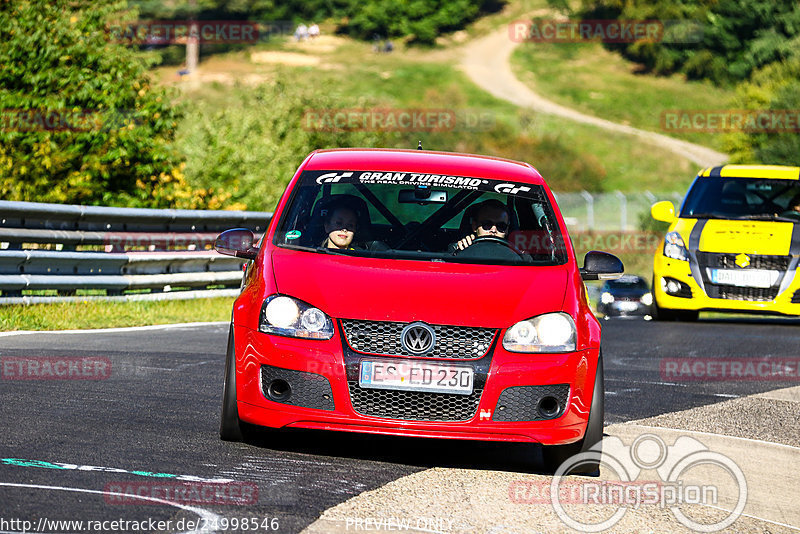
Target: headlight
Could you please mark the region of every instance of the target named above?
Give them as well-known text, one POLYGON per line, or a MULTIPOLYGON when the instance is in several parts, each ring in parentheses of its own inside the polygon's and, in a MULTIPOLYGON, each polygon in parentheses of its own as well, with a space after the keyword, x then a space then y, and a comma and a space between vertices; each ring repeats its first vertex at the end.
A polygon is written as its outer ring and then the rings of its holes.
POLYGON ((603 292, 601 296, 601 302, 604 304, 609 304, 614 302, 614 297, 611 293, 607 292, 603 292))
POLYGON ((503 340, 503 347, 510 352, 544 353, 570 352, 576 349, 576 330, 573 319, 567 313, 557 312, 542 315, 519 322, 507 330, 503 340))
POLYGON ((645 293, 641 298, 641 303, 648 306, 652 305, 653 301, 653 298, 651 293, 645 293))
POLYGON ((294 298, 282 295, 272 295, 266 299, 262 307, 258 331, 292 337, 315 339, 330 339, 333 335, 333 322, 324 312, 304 302, 294 298))
POLYGON ((665 242, 663 252, 664 256, 677 260, 688 261, 688 253, 683 240, 678 232, 668 232, 665 237, 665 242))

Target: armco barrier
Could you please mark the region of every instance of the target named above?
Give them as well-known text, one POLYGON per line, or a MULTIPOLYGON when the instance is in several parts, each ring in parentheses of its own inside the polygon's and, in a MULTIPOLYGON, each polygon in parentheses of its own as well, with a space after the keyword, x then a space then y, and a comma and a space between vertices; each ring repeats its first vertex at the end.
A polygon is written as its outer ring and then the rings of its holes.
MULTIPOLYGON (((153 299, 172 298, 187 298, 187 292, 171 291, 176 287, 200 290, 197 295, 209 296, 208 286, 238 287, 241 282, 243 260, 217 254, 212 248, 217 234, 226 229, 237 227, 249 228, 257 234, 263 233, 273 214, 266 212, 222 211, 122 208, 0 201, 0 304, 51 302, 80 290, 105 290, 106 295, 80 297, 86 299, 111 298, 117 301, 126 290, 150 290, 153 299), (55 290, 59 296, 38 296, 24 295, 32 290, 55 290)), ((135 298, 147 297, 140 293, 135 298)))

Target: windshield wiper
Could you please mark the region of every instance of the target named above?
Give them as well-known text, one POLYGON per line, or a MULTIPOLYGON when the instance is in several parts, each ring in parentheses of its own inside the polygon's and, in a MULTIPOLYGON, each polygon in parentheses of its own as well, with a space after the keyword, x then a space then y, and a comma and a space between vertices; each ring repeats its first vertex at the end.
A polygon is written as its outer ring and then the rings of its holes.
POLYGON ((307 251, 312 252, 318 252, 318 249, 314 247, 310 247, 306 246, 290 244, 286 243, 283 243, 278 245, 278 246, 295 250, 307 251))
POLYGON ((323 247, 318 247, 315 249, 311 249, 317 252, 322 253, 338 255, 351 255, 350 252, 355 252, 357 249, 343 249, 323 247))

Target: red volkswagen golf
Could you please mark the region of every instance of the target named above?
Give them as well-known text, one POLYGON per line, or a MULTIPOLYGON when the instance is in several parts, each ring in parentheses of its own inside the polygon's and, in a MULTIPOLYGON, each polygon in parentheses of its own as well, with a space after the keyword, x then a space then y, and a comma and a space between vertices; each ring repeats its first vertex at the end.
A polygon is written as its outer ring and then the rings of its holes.
POLYGON ((221 427, 222 440, 239 440, 248 424, 277 428, 303 428, 456 439, 530 442, 543 445, 544 459, 553 469, 569 456, 595 444, 602 438, 604 393, 599 324, 588 306, 583 280, 616 278, 623 273, 622 262, 607 253, 589 252, 579 270, 562 216, 544 179, 529 164, 483 156, 411 150, 345 149, 316 151, 305 159, 289 184, 258 247, 250 231, 236 228, 219 235, 216 250, 249 260, 241 293, 234 305, 228 345, 221 427))

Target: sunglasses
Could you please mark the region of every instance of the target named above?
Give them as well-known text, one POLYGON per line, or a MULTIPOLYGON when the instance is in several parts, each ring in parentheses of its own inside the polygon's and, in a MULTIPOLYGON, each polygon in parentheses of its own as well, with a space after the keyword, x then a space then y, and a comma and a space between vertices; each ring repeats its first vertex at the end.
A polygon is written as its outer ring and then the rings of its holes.
POLYGON ((499 232, 505 233, 509 229, 509 224, 505 222, 497 222, 489 220, 485 220, 480 223, 480 227, 486 231, 490 231, 495 226, 499 232))

